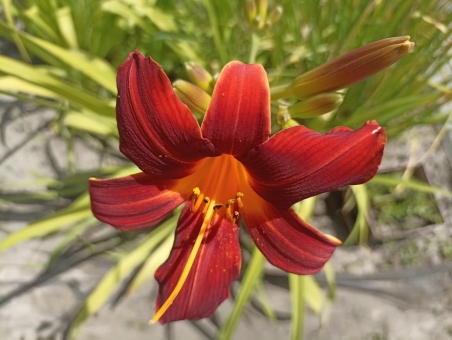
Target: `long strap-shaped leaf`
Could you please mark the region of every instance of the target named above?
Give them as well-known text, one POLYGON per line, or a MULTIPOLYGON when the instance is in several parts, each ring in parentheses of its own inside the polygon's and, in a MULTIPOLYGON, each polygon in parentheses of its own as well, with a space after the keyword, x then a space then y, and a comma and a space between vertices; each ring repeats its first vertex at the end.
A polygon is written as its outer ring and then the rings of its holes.
POLYGON ((72 325, 68 334, 70 339, 75 339, 80 327, 87 318, 97 312, 110 296, 118 283, 128 275, 140 264, 148 258, 149 254, 174 230, 177 222, 178 216, 174 215, 153 231, 145 238, 143 242, 132 251, 123 256, 119 261, 116 266, 111 269, 101 280, 88 297, 72 325))
POLYGON ((40 58, 46 61, 49 57, 56 58, 66 64, 71 68, 76 69, 102 86, 113 94, 117 94, 116 83, 116 71, 107 61, 93 56, 88 55, 79 50, 68 50, 50 42, 33 36, 24 32, 14 30, 8 25, 0 21, 0 34, 11 36, 15 33, 20 37, 25 46, 36 54, 40 58))
POLYGON ((10 75, 12 75, 52 91, 67 99, 77 106, 84 107, 94 112, 101 114, 113 116, 114 114, 114 108, 106 102, 98 98, 94 95, 86 91, 80 90, 61 81, 42 70, 25 63, 4 56, 0 56, 0 72, 10 75))

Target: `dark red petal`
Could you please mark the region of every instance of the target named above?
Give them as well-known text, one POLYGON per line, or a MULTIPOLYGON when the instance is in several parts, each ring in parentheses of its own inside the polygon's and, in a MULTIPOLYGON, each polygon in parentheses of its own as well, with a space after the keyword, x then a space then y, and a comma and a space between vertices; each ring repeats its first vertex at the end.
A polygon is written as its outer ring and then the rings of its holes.
POLYGON ((139 167, 146 173, 156 178, 166 178, 171 179, 184 177, 190 173, 195 162, 201 158, 217 154, 212 144, 201 136, 200 128, 195 118, 186 106, 176 97, 169 80, 159 65, 150 58, 145 58, 139 51, 131 54, 118 70, 117 83, 118 88, 117 111, 117 119, 120 138, 120 150, 139 167))
POLYGON ((244 206, 241 213, 246 226, 256 245, 270 263, 279 268, 285 271, 301 275, 314 273, 320 270, 329 259, 338 245, 340 245, 340 241, 333 237, 325 235, 307 223, 300 219, 296 213, 291 209, 283 211, 278 209, 271 204, 265 201, 255 193, 253 195, 247 192, 243 200, 244 206))
POLYGON ((209 139, 221 153, 236 155, 242 154, 267 140, 270 134, 270 102, 269 87, 266 73, 262 66, 255 64, 248 65, 234 61, 227 64, 221 72, 213 92, 212 100, 203 122, 201 129, 204 137, 209 139))
MULTIPOLYGON (((195 260, 185 283, 173 303, 160 319, 160 323, 186 319, 199 319, 211 316, 215 311, 219 304, 230 296, 229 289, 231 284, 239 276, 241 264, 241 255, 238 240, 239 229, 237 224, 232 224, 221 217, 213 226, 209 225, 195 260)), ((160 286, 156 307, 157 311, 172 292, 178 281, 198 235, 203 221, 203 215, 200 211, 196 213, 190 213, 190 202, 185 207, 179 220, 174 244, 169 259, 156 271, 155 276, 160 286)))
POLYGON ((178 181, 172 180, 161 181, 158 183, 142 172, 135 175, 112 179, 89 179, 90 186, 89 190, 91 199, 91 207, 94 214, 98 219, 115 227, 124 231, 143 228, 153 226, 163 219, 166 215, 184 201, 183 195, 174 189, 178 181))
POLYGON ((284 130, 276 134, 265 143, 238 158, 246 167, 250 175, 250 184, 257 193, 280 209, 287 209, 293 204, 303 199, 347 185, 364 183, 372 178, 377 171, 381 160, 386 139, 385 131, 375 121, 366 123, 361 129, 356 131, 343 127, 339 127, 324 135, 318 133, 303 126, 299 126, 284 130))

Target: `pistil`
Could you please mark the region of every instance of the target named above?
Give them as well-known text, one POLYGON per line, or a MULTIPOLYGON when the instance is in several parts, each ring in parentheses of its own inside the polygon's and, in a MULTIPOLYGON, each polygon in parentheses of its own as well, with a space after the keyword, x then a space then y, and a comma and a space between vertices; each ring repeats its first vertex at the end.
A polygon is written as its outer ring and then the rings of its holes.
POLYGON ((170 295, 158 310, 150 321, 150 324, 153 324, 158 321, 171 305, 181 290, 189 274, 195 260, 208 226, 215 215, 216 209, 214 209, 215 205, 216 205, 214 200, 210 200, 205 196, 204 201, 205 203, 207 198, 208 205, 205 207, 206 212, 199 232, 184 268, 180 277, 174 289, 170 295))

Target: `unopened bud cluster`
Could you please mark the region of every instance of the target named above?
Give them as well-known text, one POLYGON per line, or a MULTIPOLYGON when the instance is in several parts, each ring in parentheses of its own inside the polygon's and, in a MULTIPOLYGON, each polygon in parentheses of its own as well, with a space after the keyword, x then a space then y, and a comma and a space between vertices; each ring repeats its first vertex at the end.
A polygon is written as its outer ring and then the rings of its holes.
POLYGON ((298 118, 308 118, 318 116, 332 111, 338 107, 342 101, 342 95, 335 92, 353 85, 375 74, 393 64, 409 52, 415 44, 409 41, 410 36, 403 36, 380 40, 367 45, 345 54, 331 61, 297 77, 290 84, 272 89, 271 100, 277 100, 283 98, 294 98, 302 100, 288 109, 288 115, 298 118))
POLYGON ((268 0, 246 0, 245 6, 247 19, 250 25, 255 28, 259 30, 270 27, 280 21, 283 13, 283 9, 282 6, 278 5, 273 9, 269 12, 268 0))
POLYGON ((178 80, 173 83, 173 87, 175 92, 181 101, 188 106, 188 107, 193 113, 205 114, 209 106, 211 100, 211 96, 215 82, 213 76, 201 66, 193 62, 189 62, 185 64, 188 76, 193 83, 182 80, 178 80))

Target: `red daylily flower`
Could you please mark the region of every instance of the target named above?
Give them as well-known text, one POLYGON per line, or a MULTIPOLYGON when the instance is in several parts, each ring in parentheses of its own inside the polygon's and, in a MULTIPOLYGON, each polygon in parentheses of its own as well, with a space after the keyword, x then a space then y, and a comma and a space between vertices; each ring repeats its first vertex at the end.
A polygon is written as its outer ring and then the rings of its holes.
POLYGON ((194 116, 175 94, 168 78, 157 63, 136 51, 119 67, 118 80, 117 120, 120 137, 120 150, 141 169, 142 173, 114 179, 90 179, 91 208, 98 219, 124 231, 154 226, 176 207, 185 202, 177 227, 174 245, 167 261, 156 271, 155 276, 160 286, 154 321, 167 322, 184 319, 199 319, 212 315, 220 303, 228 297, 230 285, 240 274, 241 256, 238 238, 240 216, 257 246, 270 263, 288 272, 299 274, 310 274, 319 271, 340 243, 336 238, 323 234, 301 219, 290 207, 300 200, 347 185, 364 183, 373 177, 380 163, 386 139, 384 130, 375 122, 368 122, 357 132, 345 127, 338 127, 323 135, 302 126, 293 127, 279 132, 270 138, 270 102, 269 87, 265 71, 261 65, 248 65, 233 61, 224 67, 215 86, 210 106, 200 127, 194 116))

